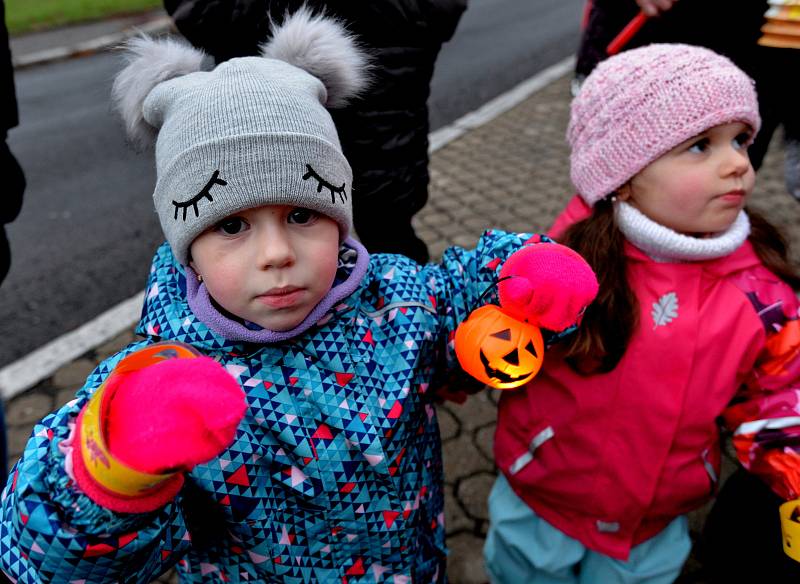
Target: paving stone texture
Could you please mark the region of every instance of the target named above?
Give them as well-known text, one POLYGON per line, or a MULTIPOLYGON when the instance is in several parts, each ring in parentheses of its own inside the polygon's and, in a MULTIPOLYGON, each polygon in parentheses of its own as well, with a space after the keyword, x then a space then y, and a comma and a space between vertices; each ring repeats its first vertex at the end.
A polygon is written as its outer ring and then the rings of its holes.
MULTIPOLYGON (((569 77, 565 76, 539 91, 514 108, 438 150, 432 155, 430 201, 415 219, 417 230, 428 243, 435 259, 450 245, 472 246, 486 227, 523 231, 545 231, 572 193, 568 172, 568 149, 564 137, 568 119, 569 77)), ((452 584, 478 584, 486 581, 481 551, 488 524, 486 500, 496 473, 491 456, 497 394, 488 390, 461 405, 445 404, 439 408, 446 472, 446 519, 450 552, 448 570, 452 584)), ((6 403, 10 461, 16 461, 35 422, 70 399, 94 365, 133 339, 133 331, 128 331, 61 368, 51 377, 6 403)), ((800 258, 800 205, 786 193, 782 177, 783 151, 777 138, 758 176, 757 190, 751 204, 783 229, 793 243, 795 262, 800 258)), ((681 584, 703 584, 699 563, 691 557, 680 580, 681 584)), ((692 514, 691 527, 694 536, 699 532, 707 507, 692 514)), ((177 582, 173 573, 157 580, 163 583, 177 582)), ((725 476, 734 466, 727 458, 725 476)))

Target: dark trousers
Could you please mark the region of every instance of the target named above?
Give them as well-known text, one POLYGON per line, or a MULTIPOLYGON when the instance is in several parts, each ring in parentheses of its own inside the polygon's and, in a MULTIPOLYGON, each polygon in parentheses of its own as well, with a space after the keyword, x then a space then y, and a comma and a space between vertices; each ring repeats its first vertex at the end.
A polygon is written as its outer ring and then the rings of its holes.
MULTIPOLYGON (((3 138, 0 142, 0 177, 3 186, 0 192, 0 284, 10 269, 10 247, 6 235, 4 225, 14 220, 20 212, 25 184, 25 178, 21 168, 9 149, 3 138)), ((5 485, 7 466, 6 434, 2 403, 0 401, 0 489, 5 485)), ((5 581, 0 573, 0 582, 5 581)), ((5 137, 1 134, 0 139, 5 137)))
POLYGON ((10 267, 10 248, 5 233, 4 225, 14 220, 21 210, 23 194, 26 185, 24 173, 3 138, 0 142, 0 179, 2 183, 2 190, 0 196, 0 284, 7 274, 10 267))
POLYGON ((410 216, 400 218, 396 217, 390 222, 381 220, 385 217, 385 213, 370 215, 368 206, 355 207, 356 229, 360 240, 369 251, 385 253, 395 253, 404 255, 423 265, 429 261, 429 253, 426 243, 418 237, 413 228, 410 216))
POLYGON ((711 511, 708 515, 698 550, 703 567, 703 573, 709 583, 716 584, 740 582, 800 582, 800 564, 783 553, 778 507, 783 502, 762 480, 740 468, 724 484, 711 511))

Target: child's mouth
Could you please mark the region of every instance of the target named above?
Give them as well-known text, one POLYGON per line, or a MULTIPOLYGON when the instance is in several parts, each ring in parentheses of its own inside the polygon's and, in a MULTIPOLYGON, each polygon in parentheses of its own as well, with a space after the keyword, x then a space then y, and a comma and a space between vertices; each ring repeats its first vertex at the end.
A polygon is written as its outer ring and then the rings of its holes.
POLYGON ((720 199, 724 201, 737 204, 742 202, 745 196, 745 192, 742 190, 735 190, 724 194, 720 195, 720 199))
POLYGON ((263 294, 258 296, 258 300, 269 307, 276 308, 285 308, 295 305, 299 300, 303 293, 303 289, 295 287, 285 287, 272 289, 263 294))

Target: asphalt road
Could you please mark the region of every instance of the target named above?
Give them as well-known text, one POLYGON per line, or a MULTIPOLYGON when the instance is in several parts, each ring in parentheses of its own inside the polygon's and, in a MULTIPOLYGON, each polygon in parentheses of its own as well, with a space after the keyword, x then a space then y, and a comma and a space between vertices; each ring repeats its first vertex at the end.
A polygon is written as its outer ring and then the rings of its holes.
MULTIPOLYGON (((9 143, 26 171, 28 183, 23 212, 7 231, 12 247, 12 268, 0 291, 0 366, 8 364, 49 341, 77 327, 144 288, 153 249, 163 240, 150 199, 155 177, 151 155, 134 153, 125 144, 121 125, 109 107, 109 87, 120 66, 118 55, 101 54, 19 71, 16 77, 21 125, 10 133, 9 143)), ((453 39, 441 50, 430 98, 432 130, 445 125, 541 70, 574 53, 577 46, 583 0, 472 0, 453 39)))

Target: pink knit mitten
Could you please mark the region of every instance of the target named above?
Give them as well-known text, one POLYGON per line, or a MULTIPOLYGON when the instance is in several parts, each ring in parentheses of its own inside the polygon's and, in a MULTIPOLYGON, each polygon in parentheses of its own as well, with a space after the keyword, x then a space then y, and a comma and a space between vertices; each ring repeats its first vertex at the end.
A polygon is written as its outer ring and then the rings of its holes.
POLYGON ((550 243, 541 243, 526 246, 512 254, 505 262, 500 273, 501 280, 498 285, 500 304, 507 313, 516 318, 553 331, 560 331, 578 322, 583 311, 593 300, 598 290, 598 284, 594 273, 586 261, 576 252, 562 245, 550 243))
POLYGON ((229 373, 212 358, 198 356, 188 347, 178 344, 157 344, 142 349, 122 360, 78 416, 72 459, 75 478, 81 489, 96 503, 117 512, 145 512, 161 507, 175 496, 183 484, 183 473, 217 456, 231 444, 247 406, 242 389, 229 373))

